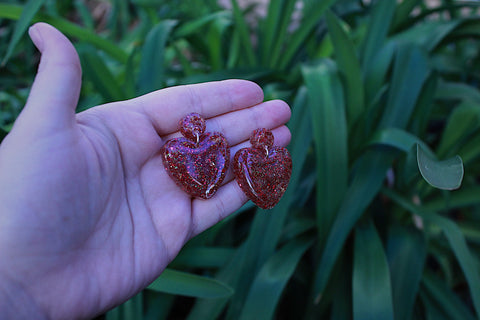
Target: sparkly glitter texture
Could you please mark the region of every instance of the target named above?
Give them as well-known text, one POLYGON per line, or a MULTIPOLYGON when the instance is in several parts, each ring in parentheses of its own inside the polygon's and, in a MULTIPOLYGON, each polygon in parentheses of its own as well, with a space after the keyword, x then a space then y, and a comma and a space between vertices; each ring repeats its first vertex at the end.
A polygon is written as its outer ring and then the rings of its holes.
POLYGON ((289 153, 287 149, 273 145, 274 139, 272 133, 266 129, 261 128, 254 131, 250 140, 252 147, 239 150, 235 155, 234 160, 234 171, 238 184, 247 196, 258 206, 264 209, 271 209, 278 203, 286 190, 289 182, 292 170, 292 161, 289 153))
POLYGON ((224 179, 228 166, 228 161, 230 154, 227 142, 224 136, 220 132, 205 133, 205 122, 201 116, 193 112, 180 121, 180 130, 184 137, 170 140, 163 146, 161 150, 162 158, 165 168, 170 176, 182 190, 194 197, 208 199, 213 196, 224 179))

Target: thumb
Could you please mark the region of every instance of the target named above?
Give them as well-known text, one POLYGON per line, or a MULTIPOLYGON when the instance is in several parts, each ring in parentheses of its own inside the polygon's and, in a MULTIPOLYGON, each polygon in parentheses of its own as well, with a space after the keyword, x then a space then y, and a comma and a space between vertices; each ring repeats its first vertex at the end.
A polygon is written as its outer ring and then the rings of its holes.
POLYGON ((81 85, 81 67, 78 55, 75 49, 69 40, 59 31, 53 27, 45 23, 38 23, 29 28, 29 34, 33 42, 41 53, 41 61, 25 107, 19 118, 23 117, 22 121, 34 121, 46 126, 57 128, 62 128, 69 127, 75 122, 75 109, 78 101, 81 85))

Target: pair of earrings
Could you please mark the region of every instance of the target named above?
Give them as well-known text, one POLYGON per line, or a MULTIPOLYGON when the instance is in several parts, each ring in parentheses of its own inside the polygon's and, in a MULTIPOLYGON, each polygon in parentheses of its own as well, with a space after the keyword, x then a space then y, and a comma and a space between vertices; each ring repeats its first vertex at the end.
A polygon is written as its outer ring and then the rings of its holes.
MULTIPOLYGON (((208 199, 212 197, 219 188, 225 177, 230 162, 230 150, 224 135, 218 132, 206 132, 205 120, 198 113, 191 113, 181 120, 179 126, 183 137, 167 141, 161 150, 161 154, 164 166, 169 175, 182 190, 194 197, 208 199)), ((234 156, 233 165, 233 171, 236 179, 243 192, 258 206, 264 209, 274 208, 286 190, 292 172, 292 162, 289 152, 285 148, 274 146, 274 136, 269 130, 262 128, 254 131, 250 139, 251 147, 238 150, 234 156)))

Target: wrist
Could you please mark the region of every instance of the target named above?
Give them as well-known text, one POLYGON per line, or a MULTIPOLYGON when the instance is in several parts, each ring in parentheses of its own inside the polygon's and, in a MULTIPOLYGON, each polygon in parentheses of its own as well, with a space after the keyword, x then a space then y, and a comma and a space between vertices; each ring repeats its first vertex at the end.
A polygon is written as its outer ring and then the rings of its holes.
POLYGON ((39 308, 32 297, 28 293, 23 286, 0 275, 0 314, 2 315, 2 319, 38 319, 43 320, 48 318, 39 308))

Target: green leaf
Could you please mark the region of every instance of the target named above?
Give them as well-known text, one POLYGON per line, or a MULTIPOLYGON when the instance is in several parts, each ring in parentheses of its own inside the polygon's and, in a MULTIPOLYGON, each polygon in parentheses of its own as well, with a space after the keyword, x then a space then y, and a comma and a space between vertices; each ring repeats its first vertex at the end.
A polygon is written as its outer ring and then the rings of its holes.
POLYGON ((231 0, 233 8, 233 15, 235 24, 235 28, 236 34, 240 42, 239 50, 242 54, 240 58, 245 59, 245 64, 248 66, 256 66, 256 58, 252 43, 251 41, 249 28, 242 11, 239 6, 237 0, 231 0))
POLYGON ((286 244, 267 260, 259 272, 254 280, 239 319, 272 319, 277 305, 284 288, 291 277, 300 259, 306 250, 312 245, 313 241, 308 238, 303 237, 294 240, 286 244))
POLYGON ((453 110, 443 131, 441 139, 436 153, 441 157, 457 152, 459 147, 465 144, 466 137, 468 137, 480 127, 480 104, 469 102, 463 102, 453 110))
POLYGON ((388 41, 378 49, 374 59, 375 63, 370 66, 367 70, 364 70, 364 78, 366 102, 369 110, 375 105, 376 99, 382 91, 385 86, 386 79, 385 78, 388 73, 396 51, 396 44, 392 41, 388 41))
POLYGON ((159 277, 147 287, 147 289, 161 292, 186 296, 202 298, 223 298, 231 296, 233 294, 233 290, 227 285, 217 280, 192 274, 169 269, 165 269, 159 277))
POLYGON ((464 100, 471 101, 476 103, 480 103, 480 91, 476 88, 470 85, 463 83, 456 82, 440 81, 438 85, 436 92, 435 98, 445 100, 466 101, 464 100))
POLYGON ((383 183, 387 171, 396 157, 397 153, 391 150, 375 149, 371 149, 359 158, 355 166, 355 173, 352 181, 345 194, 334 223, 329 233, 325 247, 322 254, 319 266, 316 272, 314 283, 315 302, 318 303, 322 297, 322 294, 329 280, 332 269, 345 242, 352 229, 379 191, 383 183))
POLYGON ((199 32, 199 29, 210 23, 216 21, 214 20, 220 19, 231 18, 231 13, 228 11, 219 11, 201 17, 190 21, 187 20, 182 24, 174 31, 173 36, 176 39, 191 36, 199 32))
POLYGON ((423 208, 427 211, 432 211, 432 212, 444 210, 453 209, 463 208, 480 204, 480 197, 478 196, 480 193, 480 187, 476 186, 471 186, 462 188, 454 192, 450 193, 448 198, 441 196, 431 199, 423 204, 423 208))
POLYGON ((445 190, 453 190, 459 188, 463 179, 464 171, 462 159, 458 156, 444 161, 437 161, 428 156, 421 146, 417 144, 417 161, 420 172, 423 177, 428 183, 434 187, 445 190))
POLYGON ((13 34, 8 47, 4 59, 3 57, 2 65, 5 65, 9 59, 14 49, 32 21, 36 13, 38 12, 45 2, 45 0, 29 0, 23 7, 23 9, 14 29, 13 34))
POLYGON ((399 42, 397 43, 412 44, 425 48, 428 51, 432 51, 460 24, 460 20, 448 21, 443 20, 441 21, 427 21, 410 28, 405 31, 394 36, 392 40, 399 42))
POLYGON ((289 42, 287 43, 286 48, 278 67, 281 70, 287 68, 291 64, 292 60, 299 50, 303 48, 309 35, 310 35, 320 20, 326 10, 338 0, 323 0, 321 1, 313 1, 308 5, 304 6, 302 22, 297 30, 292 34, 289 42))
POLYGON ((303 66, 302 71, 308 90, 308 104, 311 110, 316 156, 317 186, 316 202, 317 216, 317 226, 319 230, 320 243, 324 241, 333 222, 339 205, 347 187, 348 171, 347 129, 344 106, 342 86, 334 64, 330 60, 326 60, 314 66, 303 66))
POLYGON ((367 223, 359 225, 355 230, 354 261, 352 289, 353 293, 353 317, 355 320, 382 319, 389 319, 393 320, 393 310, 392 293, 389 270, 381 240, 371 219, 367 223))
POLYGON ((396 7, 394 18, 391 26, 391 30, 395 30, 400 27, 407 21, 408 21, 410 15, 412 11, 418 4, 418 0, 405 0, 397 4, 397 9, 396 7))
MULTIPOLYGON (((71 36, 91 44, 103 51, 122 63, 126 63, 128 59, 128 56, 122 48, 111 42, 99 36, 92 31, 81 27, 62 18, 49 16, 41 13, 37 13, 31 22, 45 22, 50 24, 58 29, 67 36, 71 36)), ((4 18, 18 20, 23 12, 21 6, 5 4, 0 3, 0 18, 4 18)))
POLYGON ((439 227, 440 227, 446 237, 453 252, 466 278, 470 291, 472 301, 478 317, 480 314, 480 279, 479 266, 473 255, 471 254, 464 237, 460 229, 455 223, 448 219, 431 212, 427 211, 422 207, 414 205, 409 201, 405 199, 397 193, 390 189, 384 189, 383 193, 399 205, 408 211, 421 217, 427 222, 439 227))
POLYGON ((79 51, 82 63, 82 67, 85 77, 93 83, 96 89, 104 98, 106 102, 125 100, 125 93, 111 71, 107 67, 105 62, 96 51, 96 50, 90 47, 82 47, 79 51))
POLYGON ((443 281, 428 272, 424 276, 422 280, 422 284, 428 296, 429 302, 430 302, 428 307, 437 310, 438 314, 443 316, 447 319, 458 320, 473 320, 475 318, 461 300, 447 287, 443 281))
POLYGON ((368 74, 373 65, 377 63, 376 58, 380 48, 384 47, 388 31, 392 22, 396 4, 396 0, 384 0, 375 2, 366 35, 363 46, 363 53, 362 57, 364 74, 368 74))
POLYGON ((196 246, 192 247, 187 246, 181 250, 177 257, 171 262, 170 266, 180 266, 200 268, 211 268, 220 267, 224 265, 228 261, 229 261, 234 252, 234 248, 208 247, 200 247, 196 246))
POLYGON ((261 26, 261 30, 262 60, 262 64, 272 67, 276 67, 283 52, 283 45, 285 45, 288 28, 292 20, 292 14, 295 8, 296 0, 278 0, 276 1, 269 1, 267 17, 266 18, 261 26))
POLYGON ((425 152, 426 152, 433 157, 434 153, 430 149, 424 142, 414 135, 404 130, 396 128, 388 128, 379 130, 373 135, 372 139, 368 142, 367 146, 379 145, 383 145, 395 148, 402 151, 406 153, 410 152, 413 147, 417 144, 421 145, 425 152))
POLYGON ((329 30, 335 51, 335 59, 342 76, 345 90, 346 108, 347 120, 349 128, 351 128, 365 111, 364 96, 364 91, 362 75, 360 64, 357 56, 353 42, 352 42, 341 23, 343 23, 330 11, 326 11, 326 17, 327 25, 329 30))
POLYGON ((162 88, 164 84, 165 70, 164 72, 165 54, 165 47, 170 34, 173 28, 178 22, 174 20, 164 20, 155 26, 148 34, 142 49, 142 57, 140 65, 140 70, 138 82, 138 86, 139 94, 144 94, 162 88))
POLYGON ((397 52, 393 71, 391 88, 390 86, 386 107, 380 124, 380 128, 392 127, 403 128, 407 125, 416 104, 422 88, 430 72, 427 59, 425 53, 417 47, 409 46, 400 46, 397 52))
POLYGON ((391 278, 394 313, 394 319, 399 320, 407 320, 411 318, 415 301, 419 288, 427 255, 427 245, 425 237, 422 232, 415 229, 397 226, 393 226, 388 233, 387 250, 387 254, 391 278))

